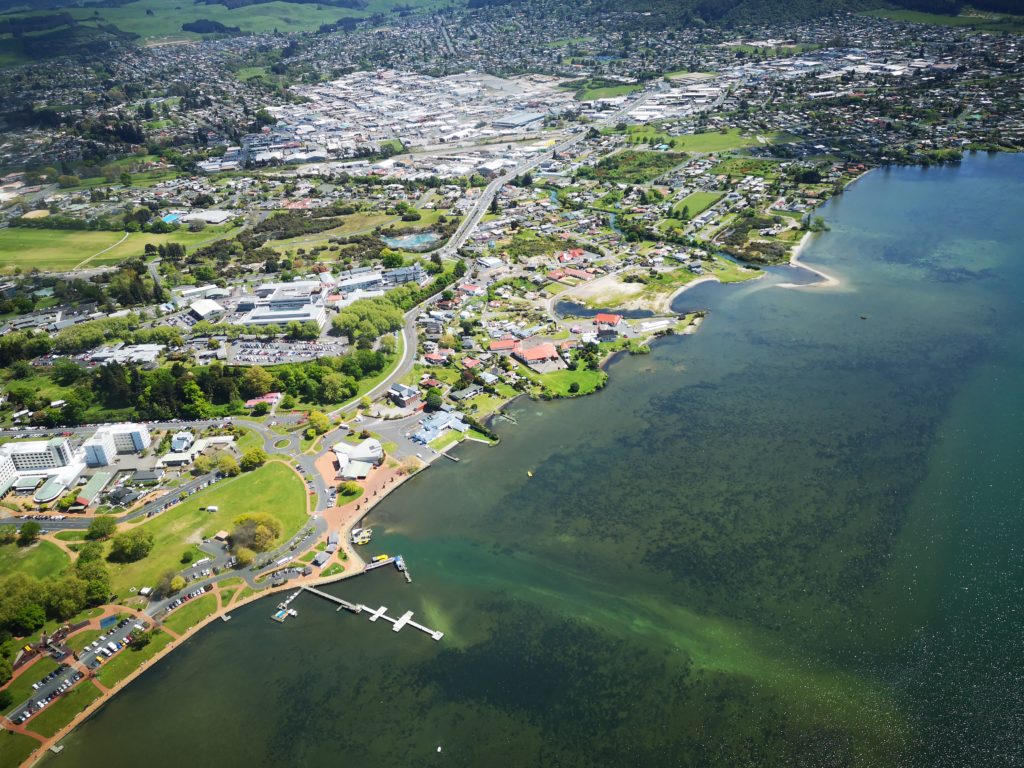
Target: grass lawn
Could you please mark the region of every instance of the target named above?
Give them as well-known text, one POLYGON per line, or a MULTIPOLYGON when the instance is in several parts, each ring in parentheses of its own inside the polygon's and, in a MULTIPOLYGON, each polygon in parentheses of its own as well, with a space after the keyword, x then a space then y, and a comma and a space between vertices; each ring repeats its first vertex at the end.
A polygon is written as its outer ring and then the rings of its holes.
POLYGON ((100 690, 88 680, 84 680, 73 688, 50 704, 38 714, 28 721, 27 727, 31 730, 49 738, 69 722, 80 712, 101 695, 100 690))
POLYGON ((10 693, 14 705, 19 705, 33 694, 32 684, 36 682, 58 668, 58 663, 48 656, 44 656, 35 662, 10 684, 6 690, 10 693))
POLYGON ((575 371, 564 370, 538 375, 535 379, 553 394, 565 397, 592 393, 603 386, 607 378, 607 374, 603 371, 595 371, 587 369, 579 368, 575 371), (576 393, 571 393, 570 389, 573 383, 577 383, 580 390, 576 393))
POLYGON ((744 268, 737 264, 723 259, 715 259, 714 263, 710 266, 710 270, 722 283, 733 283, 753 279, 759 277, 764 274, 762 271, 758 270, 744 268))
POLYGON ((146 244, 180 243, 190 248, 234 234, 238 229, 212 228, 196 233, 182 230, 167 234, 129 233, 125 239, 125 232, 57 230, 12 227, 0 230, 0 269, 11 270, 17 266, 26 271, 36 268, 43 270, 69 270, 88 260, 88 265, 97 266, 117 263, 127 258, 142 255, 146 244))
POLYGON ((235 518, 246 512, 267 514, 281 521, 283 540, 296 533, 307 520, 305 487, 300 479, 287 467, 279 463, 271 462, 252 472, 218 482, 141 526, 154 534, 154 547, 149 556, 138 562, 123 565, 110 563, 113 592, 124 595, 130 587, 154 586, 161 575, 167 571, 179 571, 182 566, 179 558, 186 549, 222 529, 230 529, 235 518), (211 505, 220 507, 218 512, 212 514, 199 509, 211 505))
POLYGON ((175 632, 182 633, 199 623, 203 619, 216 611, 216 598, 212 593, 189 601, 173 611, 162 623, 175 632))
POLYGON ((39 742, 30 737, 10 732, 6 730, 0 730, 0 766, 18 766, 30 755, 33 750, 39 746, 39 742))
POLYGON ((242 601, 248 598, 257 593, 258 590, 247 586, 241 592, 238 598, 239 601, 242 601))
POLYGON ((82 530, 67 530, 65 531, 61 531, 54 534, 55 538, 67 542, 80 542, 86 540, 86 531, 82 530))
POLYGON ((143 662, 154 656, 171 642, 171 636, 164 632, 155 631, 149 644, 139 651, 133 650, 129 647, 121 650, 111 658, 104 662, 97 672, 97 678, 104 685, 109 687, 136 670, 143 662))
POLYGON ((637 84, 632 85, 628 84, 622 85, 588 88, 584 88, 576 92, 577 101, 590 101, 627 95, 641 89, 642 86, 637 84))
POLYGON ((339 505, 348 503, 361 497, 366 490, 359 486, 359 489, 353 493, 341 492, 338 495, 338 501, 339 505))
POLYGON ((44 541, 40 541, 28 547, 20 547, 16 544, 7 544, 0 546, 0 574, 4 575, 15 572, 23 573, 40 579, 58 575, 70 562, 70 558, 58 547, 52 543, 44 541))
POLYGON ((429 443, 430 447, 439 452, 461 440, 462 434, 454 430, 447 430, 444 434, 429 443))
POLYGON ((697 153, 708 153, 732 150, 756 145, 760 142, 753 136, 743 136, 738 129, 729 129, 726 133, 716 132, 701 133, 676 137, 676 148, 697 153))
POLYGON ((70 637, 67 642, 67 646, 73 650, 79 652, 101 635, 103 630, 96 629, 94 630, 86 630, 78 632, 70 637))
POLYGON ((263 448, 263 439, 256 431, 247 429, 242 437, 237 440, 237 448, 242 453, 252 448, 263 448))
POLYGON ((345 568, 341 563, 333 563, 321 572, 321 577, 328 577, 340 574, 344 572, 345 568))
POLYGON ((1024 33, 1024 17, 1020 16, 1003 15, 994 13, 990 15, 942 15, 903 9, 879 9, 863 14, 898 21, 945 26, 957 27, 964 26, 986 31, 1018 33, 1024 33))
POLYGON ((698 191, 692 193, 678 203, 673 209, 673 214, 681 215, 684 208, 687 208, 688 217, 692 218, 699 215, 724 197, 725 192, 712 192, 698 191))

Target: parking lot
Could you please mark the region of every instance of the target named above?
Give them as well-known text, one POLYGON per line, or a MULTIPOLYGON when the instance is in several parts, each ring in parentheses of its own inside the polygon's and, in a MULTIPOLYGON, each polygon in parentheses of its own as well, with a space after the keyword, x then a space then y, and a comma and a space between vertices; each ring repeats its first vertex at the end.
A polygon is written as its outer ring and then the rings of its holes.
MULTIPOLYGON (((8 716, 12 723, 19 725, 25 722, 72 688, 85 677, 82 673, 66 663, 62 663, 56 670, 33 684, 33 693, 29 700, 21 702, 11 710, 8 716)), ((96 669, 107 659, 112 657, 126 647, 135 632, 144 631, 148 625, 133 618, 125 618, 84 648, 78 657, 79 661, 89 669, 96 669)))
POLYGON ((250 364, 269 365, 314 359, 318 357, 341 355, 348 350, 348 345, 340 341, 321 341, 276 341, 272 342, 250 341, 238 341, 228 346, 228 362, 238 364, 250 364))

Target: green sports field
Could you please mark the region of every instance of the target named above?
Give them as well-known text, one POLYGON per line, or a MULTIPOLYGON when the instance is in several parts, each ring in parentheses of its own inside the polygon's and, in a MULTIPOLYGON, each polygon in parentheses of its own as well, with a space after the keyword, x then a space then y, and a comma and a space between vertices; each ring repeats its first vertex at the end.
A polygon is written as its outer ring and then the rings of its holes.
POLYGON ((233 235, 237 230, 210 227, 202 232, 177 231, 167 234, 132 233, 100 231, 52 230, 13 227, 0 230, 0 270, 9 272, 18 267, 25 271, 36 269, 47 271, 65 271, 80 266, 84 268, 115 264, 127 258, 141 256, 147 243, 157 244, 175 242, 190 248, 224 237, 233 235))

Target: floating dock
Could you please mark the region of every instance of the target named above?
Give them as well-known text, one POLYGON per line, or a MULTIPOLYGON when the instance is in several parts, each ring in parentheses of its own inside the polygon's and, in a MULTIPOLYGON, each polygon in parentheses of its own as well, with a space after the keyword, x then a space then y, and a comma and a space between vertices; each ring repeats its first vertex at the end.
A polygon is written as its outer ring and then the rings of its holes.
POLYGON ((387 606, 382 606, 374 610, 363 605, 364 610, 370 611, 370 621, 376 621, 380 619, 391 623, 393 631, 397 632, 407 626, 420 630, 436 641, 443 639, 444 633, 439 631, 433 630, 412 620, 413 615, 413 611, 408 611, 398 618, 391 617, 386 614, 387 606))
MULTIPOLYGON (((382 620, 392 623, 392 630, 397 632, 407 626, 421 631, 436 641, 443 639, 444 633, 431 629, 412 620, 413 612, 408 610, 402 616, 395 618, 387 615, 387 606, 382 606, 376 609, 372 609, 364 605, 350 603, 342 599, 311 587, 302 587, 306 591, 339 605, 338 610, 345 609, 357 614, 367 612, 369 621, 374 622, 382 620)), ((284 618, 277 619, 278 614, 275 614, 274 619, 283 622, 284 618)))

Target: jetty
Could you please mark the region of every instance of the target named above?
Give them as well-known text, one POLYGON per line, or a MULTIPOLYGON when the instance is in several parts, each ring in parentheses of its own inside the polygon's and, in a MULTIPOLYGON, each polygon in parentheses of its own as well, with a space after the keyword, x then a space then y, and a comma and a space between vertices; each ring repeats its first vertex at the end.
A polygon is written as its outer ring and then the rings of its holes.
POLYGON ((338 610, 344 609, 357 614, 362 612, 363 606, 351 603, 341 598, 322 591, 313 587, 304 585, 302 589, 338 605, 338 610))
MULTIPOLYGON (((430 636, 433 640, 438 641, 443 638, 444 633, 427 627, 412 620, 414 613, 411 611, 407 611, 397 618, 387 615, 388 608, 384 605, 374 610, 364 605, 351 603, 343 599, 309 586, 303 586, 301 589, 338 605, 338 611, 344 609, 356 614, 367 613, 369 621, 374 622, 381 620, 391 623, 393 631, 398 632, 407 626, 418 630, 430 636)), ((283 622, 284 618, 278 619, 276 613, 274 618, 283 622)))

